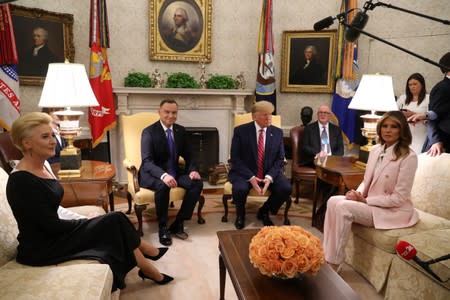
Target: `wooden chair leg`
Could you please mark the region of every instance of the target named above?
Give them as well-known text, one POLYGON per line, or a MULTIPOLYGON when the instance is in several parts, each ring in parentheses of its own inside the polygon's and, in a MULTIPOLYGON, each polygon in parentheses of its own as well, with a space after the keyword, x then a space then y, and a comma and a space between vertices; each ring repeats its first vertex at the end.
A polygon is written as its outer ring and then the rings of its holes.
POLYGON ((134 206, 136 217, 137 215, 138 223, 138 227, 137 231, 140 236, 143 236, 142 223, 142 212, 146 209, 147 205, 139 205, 135 204, 134 206))
POLYGON ((127 193, 128 209, 126 212, 126 214, 130 214, 131 213, 132 201, 132 197, 130 193, 128 191, 127 193))
POLYGON ((288 212, 291 206, 292 202, 292 200, 290 196, 288 196, 287 200, 286 200, 284 216, 284 225, 290 225, 290 221, 288 217, 288 212))
POLYGON ((299 180, 295 180, 294 178, 294 184, 296 193, 296 197, 294 203, 297 204, 299 203, 299 190, 300 182, 299 180))
POLYGON ((223 200, 224 212, 224 216, 222 218, 222 222, 228 222, 228 200, 232 198, 232 195, 223 195, 222 202, 223 200))
POLYGON ((205 201, 205 197, 202 195, 201 194, 198 203, 198 209, 197 213, 198 219, 197 223, 200 224, 205 224, 205 220, 202 216, 202 209, 204 205, 205 201))

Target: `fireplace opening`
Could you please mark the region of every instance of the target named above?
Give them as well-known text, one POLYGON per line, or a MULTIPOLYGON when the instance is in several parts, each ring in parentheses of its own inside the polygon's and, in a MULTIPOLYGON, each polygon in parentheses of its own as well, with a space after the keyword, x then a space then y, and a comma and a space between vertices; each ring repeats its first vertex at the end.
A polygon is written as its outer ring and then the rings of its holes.
POLYGON ((217 128, 213 127, 186 127, 186 130, 190 152, 192 156, 192 159, 196 161, 199 168, 199 172, 203 180, 207 180, 208 176, 208 168, 213 166, 219 162, 219 134, 217 128))

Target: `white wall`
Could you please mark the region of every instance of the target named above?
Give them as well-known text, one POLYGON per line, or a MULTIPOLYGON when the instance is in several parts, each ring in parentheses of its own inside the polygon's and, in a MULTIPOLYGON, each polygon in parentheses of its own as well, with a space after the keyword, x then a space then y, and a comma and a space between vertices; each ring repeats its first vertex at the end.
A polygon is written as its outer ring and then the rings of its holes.
MULTIPOLYGON (((254 88, 257 63, 257 38, 262 0, 212 0, 213 7, 212 28, 212 63, 207 66, 207 74, 229 74, 234 76, 243 71, 249 88, 254 88)), ((184 71, 199 78, 199 67, 197 63, 175 62, 159 62, 149 60, 148 38, 149 26, 148 0, 120 1, 109 0, 107 4, 109 17, 111 46, 109 56, 114 86, 123 86, 123 80, 129 71, 153 72, 156 67, 162 72, 184 71)), ((384 7, 378 7, 373 11, 369 11, 370 18, 365 30, 435 61, 450 49, 450 27, 435 22, 384 7)), ((438 68, 375 40, 361 35, 359 40, 360 66, 362 74, 379 72, 393 75, 396 96, 403 93, 406 78, 413 72, 421 72, 426 78, 428 90, 443 77, 438 68)), ((339 13, 340 0, 320 0, 312 1, 274 0, 273 32, 275 37, 275 48, 276 76, 280 84, 282 32, 286 30, 311 30, 314 23, 322 18, 339 13)), ((70 13, 74 15, 75 62, 89 64, 88 32, 89 28, 89 0, 72 1, 66 0, 18 0, 14 4, 57 12, 70 13)), ((292 126, 298 123, 300 107, 310 105, 316 110, 321 103, 331 103, 331 94, 282 93, 278 92, 278 112, 283 116, 283 126, 292 126)), ((450 14, 449 0, 434 0, 422 1, 398 0, 391 4, 404 8, 440 18, 449 18, 450 14)), ((27 112, 37 110, 41 87, 21 86, 22 111, 27 112)), ((365 3, 359 0, 360 8, 365 3)), ((332 28, 338 28, 335 23, 332 28)))

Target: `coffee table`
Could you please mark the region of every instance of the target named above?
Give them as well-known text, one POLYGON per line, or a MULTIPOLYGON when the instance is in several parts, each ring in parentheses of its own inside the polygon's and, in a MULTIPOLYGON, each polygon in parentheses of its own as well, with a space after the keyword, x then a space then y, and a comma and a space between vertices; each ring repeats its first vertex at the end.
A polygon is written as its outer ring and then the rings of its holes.
POLYGON ((317 300, 324 299, 360 299, 358 295, 351 289, 343 279, 326 264, 322 266, 319 272, 316 276, 306 274, 302 279, 283 280, 271 278, 260 273, 258 269, 254 268, 249 259, 249 246, 251 239, 260 229, 248 229, 244 230, 221 231, 217 232, 220 252, 219 258, 220 278, 220 299, 224 300, 226 270, 228 272, 235 289, 237 295, 239 299, 258 299, 262 300, 267 299, 273 300, 280 299, 312 299, 317 300))

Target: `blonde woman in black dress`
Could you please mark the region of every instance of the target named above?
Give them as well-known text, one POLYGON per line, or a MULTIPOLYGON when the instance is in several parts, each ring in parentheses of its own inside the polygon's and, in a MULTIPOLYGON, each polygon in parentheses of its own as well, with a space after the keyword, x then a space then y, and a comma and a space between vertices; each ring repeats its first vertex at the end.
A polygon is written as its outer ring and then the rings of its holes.
POLYGON ((18 224, 19 233, 17 238, 19 242, 17 260, 20 263, 33 266, 51 265, 74 259, 94 259, 109 265, 114 275, 113 290, 125 288, 125 275, 136 266, 140 267, 139 276, 143 279, 150 279, 159 284, 166 284, 174 279, 160 272, 151 264, 150 260, 156 260, 166 253, 167 248, 156 248, 147 242, 141 240, 133 225, 122 212, 113 212, 100 216, 86 218, 75 213, 71 213, 59 206, 63 196, 64 190, 55 177, 46 159, 54 155, 56 142, 51 125, 52 118, 45 113, 33 112, 18 118, 13 124, 11 133, 14 144, 21 150, 24 156, 9 177, 7 185, 7 198, 18 224))

